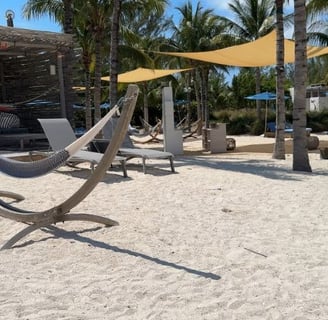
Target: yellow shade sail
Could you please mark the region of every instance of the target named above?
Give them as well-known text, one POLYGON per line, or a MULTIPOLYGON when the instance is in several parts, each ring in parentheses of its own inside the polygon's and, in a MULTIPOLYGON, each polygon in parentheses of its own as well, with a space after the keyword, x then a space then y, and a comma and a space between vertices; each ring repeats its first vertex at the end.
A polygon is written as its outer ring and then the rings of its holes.
MULTIPOLYGON (((181 69, 153 69, 141 68, 137 68, 137 69, 123 73, 119 74, 118 77, 118 83, 134 83, 151 80, 163 77, 177 73, 186 71, 191 70, 191 68, 181 69)), ((101 78, 101 79, 105 81, 109 81, 110 80, 109 76, 105 76, 101 78)))
MULTIPOLYGON (((251 42, 222 49, 200 52, 157 52, 161 54, 181 57, 217 64, 241 67, 256 67, 267 66, 276 64, 276 31, 272 31, 271 33, 256 40, 251 42)), ((292 40, 284 39, 285 51, 285 63, 293 63, 295 60, 295 42, 292 40)), ((309 58, 320 56, 328 53, 328 47, 314 47, 308 46, 307 53, 309 58)))

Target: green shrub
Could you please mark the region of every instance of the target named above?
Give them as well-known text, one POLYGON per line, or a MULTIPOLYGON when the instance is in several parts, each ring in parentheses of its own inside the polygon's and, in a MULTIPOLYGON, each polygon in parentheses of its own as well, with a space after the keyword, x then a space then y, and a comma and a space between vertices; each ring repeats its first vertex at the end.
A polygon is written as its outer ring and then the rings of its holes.
POLYGON ((328 111, 326 110, 319 112, 308 112, 307 115, 307 127, 308 127, 312 128, 312 132, 318 132, 327 131, 328 129, 328 111))
POLYGON ((260 120, 255 120, 252 125, 251 128, 250 133, 253 135, 259 135, 263 134, 264 130, 264 125, 265 127, 264 121, 260 120))
MULTIPOLYGON (((258 120, 257 118, 256 111, 254 110, 241 109, 237 110, 227 109, 229 110, 225 110, 217 111, 213 112, 211 121, 216 122, 221 122, 227 124, 227 134, 233 135, 246 134, 259 135, 264 132, 264 119, 258 120)), ((307 112, 307 127, 312 128, 312 132, 317 132, 328 131, 328 110, 318 112, 307 112)), ((275 122, 276 113, 269 110, 267 117, 267 122, 275 122)), ((286 122, 292 123, 292 112, 286 111, 286 122)))

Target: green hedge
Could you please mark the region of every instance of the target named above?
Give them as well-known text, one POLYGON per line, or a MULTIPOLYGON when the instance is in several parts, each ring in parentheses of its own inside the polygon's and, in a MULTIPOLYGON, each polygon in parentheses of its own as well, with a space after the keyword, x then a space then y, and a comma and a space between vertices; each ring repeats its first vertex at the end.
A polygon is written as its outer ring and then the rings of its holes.
POLYGON ((258 135, 264 132, 264 121, 258 121, 256 116, 256 112, 252 110, 253 111, 247 110, 226 110, 222 111, 217 111, 213 113, 213 117, 212 122, 219 122, 226 123, 227 133, 231 135, 246 134, 251 134, 258 135))
MULTIPOLYGON (((257 119, 256 110, 224 110, 222 111, 215 111, 212 115, 211 122, 219 122, 226 123, 227 130, 227 134, 233 135, 246 134, 261 135, 264 131, 264 114, 263 119, 259 120, 257 119)), ((314 112, 307 112, 307 127, 312 128, 312 132, 319 132, 328 131, 328 111, 314 112)), ((275 122, 275 113, 269 111, 267 118, 267 122, 275 122)), ((286 116, 286 121, 292 123, 292 113, 287 111, 286 116)))

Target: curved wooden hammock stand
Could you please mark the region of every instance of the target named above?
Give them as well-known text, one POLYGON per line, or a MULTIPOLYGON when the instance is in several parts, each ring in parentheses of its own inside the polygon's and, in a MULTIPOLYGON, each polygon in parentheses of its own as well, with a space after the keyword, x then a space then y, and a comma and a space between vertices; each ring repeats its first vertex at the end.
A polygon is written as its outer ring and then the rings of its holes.
MULTIPOLYGON (((23 223, 28 224, 28 226, 15 235, 4 244, 1 249, 9 249, 18 241, 28 234, 40 228, 49 226, 58 222, 71 221, 76 221, 76 220, 93 222, 103 224, 106 226, 114 226, 119 224, 115 221, 98 215, 77 213, 75 214, 69 212, 89 195, 103 177, 112 163, 117 152, 124 138, 131 120, 138 94, 138 87, 135 85, 129 85, 127 92, 123 101, 123 107, 118 125, 114 133, 113 138, 107 148, 101 161, 85 183, 72 195, 66 200, 60 204, 52 208, 40 212, 28 211, 17 208, 0 200, 0 216, 23 223)), ((15 193, 6 191, 0 191, 0 197, 5 197, 20 201, 25 197, 15 193)))
POLYGON ((162 128, 162 121, 160 120, 158 120, 155 126, 152 127, 151 130, 147 131, 145 134, 131 135, 130 136, 131 140, 136 143, 145 144, 151 142, 160 142, 164 140, 158 137, 161 132, 162 128))

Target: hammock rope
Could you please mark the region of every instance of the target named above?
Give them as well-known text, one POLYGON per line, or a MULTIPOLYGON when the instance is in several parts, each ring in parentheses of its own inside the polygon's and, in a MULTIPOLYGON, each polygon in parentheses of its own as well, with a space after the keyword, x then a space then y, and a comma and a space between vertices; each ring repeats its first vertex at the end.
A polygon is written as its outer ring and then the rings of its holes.
POLYGON ((0 170, 4 173, 10 176, 18 178, 32 178, 41 176, 56 169, 65 163, 69 158, 69 154, 66 150, 62 150, 52 154, 47 158, 35 161, 29 162, 20 161, 12 159, 5 157, 0 157, 0 170))
POLYGON ((41 176, 46 174, 52 171, 65 164, 68 159, 70 158, 83 147, 90 143, 109 120, 119 109, 119 105, 116 105, 97 123, 81 137, 77 139, 71 144, 64 149, 56 152, 52 154, 47 158, 35 161, 29 162, 20 161, 8 158, 9 157, 0 156, 0 171, 10 176, 18 178, 33 178, 41 176))

